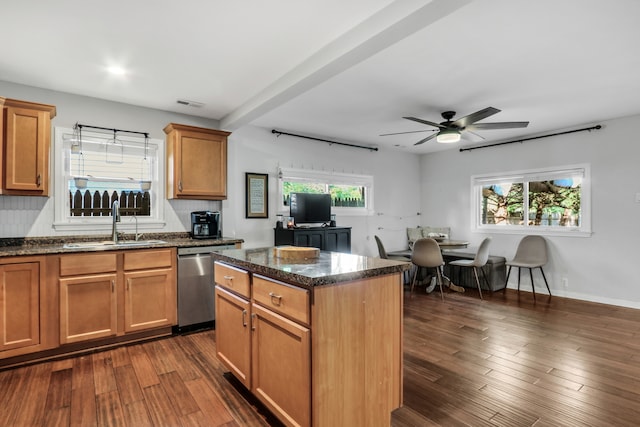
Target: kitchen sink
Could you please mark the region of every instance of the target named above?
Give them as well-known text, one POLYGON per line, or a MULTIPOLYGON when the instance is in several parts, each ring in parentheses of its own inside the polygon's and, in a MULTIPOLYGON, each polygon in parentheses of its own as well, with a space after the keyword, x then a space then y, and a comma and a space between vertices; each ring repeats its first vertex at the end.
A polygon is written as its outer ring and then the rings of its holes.
POLYGON ((93 248, 97 249, 102 248, 125 247, 142 246, 157 244, 162 244, 167 242, 161 240, 125 240, 116 242, 112 241, 99 241, 77 242, 67 243, 62 247, 69 249, 76 248, 86 248, 88 249, 93 248))

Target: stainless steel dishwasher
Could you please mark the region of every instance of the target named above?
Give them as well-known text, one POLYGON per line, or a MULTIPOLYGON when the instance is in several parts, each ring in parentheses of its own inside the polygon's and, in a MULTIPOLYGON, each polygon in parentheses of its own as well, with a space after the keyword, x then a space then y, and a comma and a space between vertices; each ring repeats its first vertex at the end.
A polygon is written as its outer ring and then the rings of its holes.
POLYGON ((182 248, 178 248, 178 319, 177 332, 181 333, 215 327, 215 310, 213 260, 210 252, 223 249, 234 248, 233 244, 222 246, 206 246, 182 248))

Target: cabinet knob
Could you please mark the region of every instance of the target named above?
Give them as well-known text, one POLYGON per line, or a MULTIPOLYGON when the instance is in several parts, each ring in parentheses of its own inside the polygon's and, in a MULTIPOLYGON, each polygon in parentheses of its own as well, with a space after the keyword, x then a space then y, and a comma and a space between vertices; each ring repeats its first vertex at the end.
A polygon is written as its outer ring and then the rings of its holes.
POLYGON ((182 182, 180 179, 178 182, 178 191, 181 192, 182 192, 182 182))
POLYGON ((40 187, 41 185, 41 174, 38 174, 37 177, 36 181, 37 187, 40 187))
POLYGON ((246 309, 242 311, 242 319, 243 327, 246 327, 247 325, 246 319, 247 311, 246 309))
POLYGON ((252 331, 255 330, 255 319, 256 315, 257 314, 253 313, 251 315, 251 329, 252 331))

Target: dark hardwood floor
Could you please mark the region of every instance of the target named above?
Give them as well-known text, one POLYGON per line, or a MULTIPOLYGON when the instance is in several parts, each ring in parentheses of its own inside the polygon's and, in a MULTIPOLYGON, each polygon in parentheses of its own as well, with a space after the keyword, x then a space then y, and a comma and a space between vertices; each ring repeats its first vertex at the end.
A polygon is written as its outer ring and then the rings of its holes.
POLYGON ((486 292, 484 301, 479 300, 477 293, 468 289, 464 294, 447 293, 443 304, 436 292, 428 296, 419 292, 412 298, 405 298, 404 407, 394 414, 393 426, 441 425, 452 426, 638 426, 640 422, 640 311, 538 294, 535 303, 531 293, 509 290, 492 294, 486 292))
MULTIPOLYGON (((420 289, 410 298, 405 298, 404 407, 394 412, 392 426, 637 426, 640 417, 640 311, 537 294, 536 303, 529 293, 511 291, 486 294, 483 302, 468 288, 466 294, 446 293, 444 304, 437 292, 427 295, 420 289)), ((62 360, 44 362, 0 372, 0 426, 274 426, 279 424, 240 388, 215 358, 215 331, 173 337, 62 360)))

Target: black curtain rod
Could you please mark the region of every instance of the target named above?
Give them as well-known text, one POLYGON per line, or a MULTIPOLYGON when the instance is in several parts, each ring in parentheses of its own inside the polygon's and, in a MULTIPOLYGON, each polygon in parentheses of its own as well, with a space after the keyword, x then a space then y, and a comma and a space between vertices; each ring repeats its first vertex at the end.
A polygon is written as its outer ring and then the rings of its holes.
POLYGON ((277 136, 284 135, 313 140, 329 143, 330 144, 334 144, 356 148, 364 149, 372 151, 378 151, 378 148, 374 147, 369 147, 352 144, 347 143, 339 142, 323 139, 307 136, 289 133, 273 129, 271 132, 274 134, 277 134, 277 136))
POLYGON ((492 147, 497 146, 521 142, 543 138, 561 135, 567 134, 584 131, 599 130, 603 126, 599 125, 591 127, 573 130, 538 136, 516 140, 497 143, 479 146, 476 147, 462 148, 459 149, 460 152, 492 147))
POLYGON ((144 135, 146 139, 150 135, 146 132, 131 131, 113 128, 100 127, 96 126, 85 125, 77 123, 76 124, 75 126, 82 130, 82 128, 88 128, 101 130, 110 131, 111 131, 115 133, 121 132, 120 133, 124 132, 127 133, 144 135))

